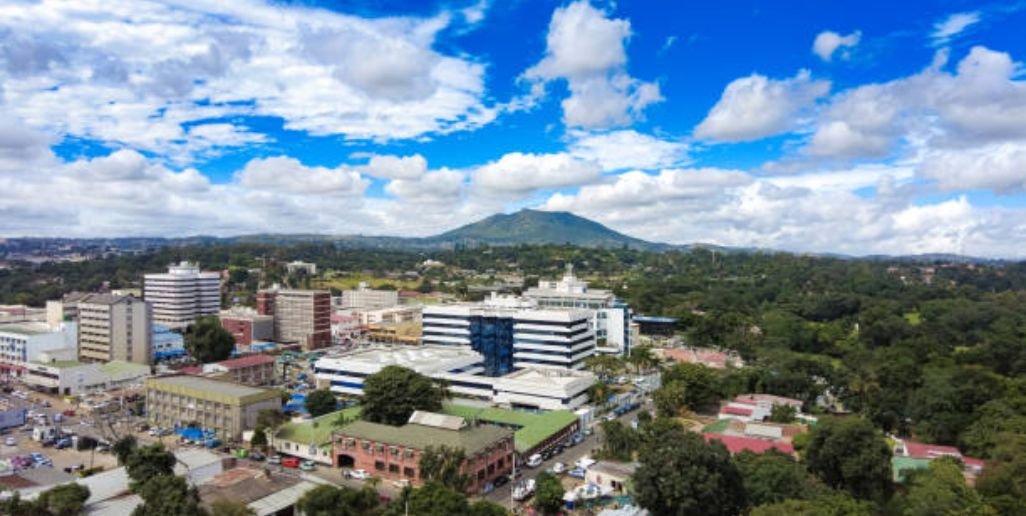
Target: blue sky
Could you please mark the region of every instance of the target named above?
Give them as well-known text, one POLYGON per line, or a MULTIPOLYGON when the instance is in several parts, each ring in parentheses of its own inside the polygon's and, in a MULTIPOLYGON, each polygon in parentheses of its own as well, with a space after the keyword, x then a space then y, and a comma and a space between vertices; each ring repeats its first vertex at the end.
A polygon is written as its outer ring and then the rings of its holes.
POLYGON ((423 2, 107 2, 95 4, 6 1, 0 25, 0 190, 0 236, 223 235, 258 232, 428 235, 502 211, 524 207, 572 211, 638 237, 655 240, 854 254, 942 252, 1019 257, 1026 232, 1026 41, 1026 3, 938 2, 570 2, 517 1, 423 2))

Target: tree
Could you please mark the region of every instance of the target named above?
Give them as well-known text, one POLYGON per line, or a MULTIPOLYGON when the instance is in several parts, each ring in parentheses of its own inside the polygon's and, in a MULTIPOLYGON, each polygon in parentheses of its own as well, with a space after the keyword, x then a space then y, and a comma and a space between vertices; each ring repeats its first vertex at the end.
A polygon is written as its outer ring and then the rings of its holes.
POLYGON ((119 465, 125 465, 128 458, 137 449, 138 445, 136 437, 132 435, 126 435, 116 441, 112 447, 111 452, 116 458, 119 465))
POLYGON ((808 500, 800 500, 790 499, 775 503, 757 506, 751 511, 750 516, 872 516, 877 513, 872 504, 856 500, 844 494, 835 494, 808 500))
POLYGON ((895 504, 902 516, 929 516, 943 514, 956 514, 970 516, 997 516, 998 512, 984 501, 982 496, 965 483, 961 463, 953 459, 942 458, 931 461, 927 469, 912 473, 907 482, 908 490, 896 499, 895 504))
POLYGON ((187 327, 184 337, 186 350, 194 359, 202 363, 210 363, 227 359, 233 351, 235 344, 233 335, 223 328, 218 317, 214 316, 198 317, 194 322, 187 327))
POLYGON ((407 368, 392 365, 384 368, 378 372, 367 377, 364 383, 364 390, 362 416, 365 420, 398 426, 407 423, 414 410, 439 411, 442 407, 442 402, 446 395, 443 389, 434 384, 431 379, 407 368))
POLYGON ((658 415, 662 417, 677 417, 685 407, 687 403, 685 388, 683 384, 677 381, 664 384, 653 393, 653 401, 658 415))
POLYGON ((444 445, 439 446, 428 446, 423 450, 419 462, 419 467, 421 478, 427 481, 432 481, 460 493, 464 491, 469 481, 469 477, 461 470, 465 459, 465 453, 463 448, 454 448, 444 445))
POLYGON ((280 409, 265 409, 258 412, 256 423, 256 426, 261 426, 270 429, 275 429, 288 420, 288 418, 280 409))
POLYGON ((734 457, 735 462, 740 470, 749 501, 754 506, 779 502, 789 499, 805 499, 813 497, 828 489, 809 473, 804 466, 798 463, 790 456, 775 450, 770 450, 764 453, 742 452, 734 457))
POLYGON ((977 480, 976 489, 1002 514, 1026 514, 1026 434, 1011 434, 1005 433, 998 437, 999 444, 992 452, 992 460, 988 462, 982 473, 977 480))
POLYGON ((428 516, 445 516, 461 514, 467 514, 469 510, 469 505, 465 496, 444 486, 437 482, 430 481, 418 489, 408 490, 404 499, 399 500, 399 503, 394 504, 390 513, 397 515, 406 514, 407 505, 409 514, 428 516))
POLYGON ((611 392, 611 386, 606 382, 599 380, 594 383, 589 387, 588 392, 589 398, 595 403, 601 406, 607 405, 611 392))
POLYGON ((768 420, 772 422, 781 423, 790 423, 794 421, 798 410, 793 406, 785 404, 773 404, 768 420))
POLYGON ((211 505, 210 516, 256 516, 256 513, 243 502, 236 500, 222 498, 215 501, 211 505))
POLYGON ((701 410, 717 402, 720 398, 720 379, 716 371, 703 365, 686 363, 680 363, 663 372, 662 381, 664 385, 677 384, 683 389, 684 406, 692 410, 701 410))
POLYGON ((618 420, 604 421, 601 424, 603 439, 603 446, 602 450, 604 457, 621 461, 631 461, 640 441, 638 433, 618 420))
POLYGON ((150 478, 143 483, 135 490, 144 501, 133 511, 132 516, 207 516, 207 512, 200 506, 200 500, 196 488, 190 487, 184 478, 169 474, 162 474, 150 478))
POLYGON ((747 505, 743 479, 725 447, 720 442, 706 443, 700 435, 685 431, 679 424, 662 422, 657 418, 648 427, 639 454, 640 464, 633 477, 637 502, 656 516, 670 515, 683 516, 716 515, 731 516, 739 514, 747 505))
POLYGON ((337 400, 332 392, 328 389, 320 389, 312 392, 307 395, 304 406, 312 417, 317 417, 335 411, 338 405, 337 400))
POLYGON ((172 476, 174 466, 176 462, 175 456, 164 448, 163 444, 158 442, 153 444, 135 449, 127 458, 125 462, 126 471, 132 482, 132 490, 136 491, 147 482, 159 476, 172 476))
POLYGON ((643 346, 641 347, 635 347, 630 350, 630 354, 627 360, 628 363, 634 366, 636 371, 640 373, 647 371, 658 364, 658 359, 652 354, 652 348, 643 346))
POLYGON ((536 478, 536 483, 533 507, 544 515, 550 515, 557 514, 560 510, 563 504, 563 497, 565 492, 558 478, 552 474, 547 472, 542 472, 536 478))
POLYGON ((373 513, 380 503, 378 495, 370 486, 359 490, 329 485, 321 485, 304 494, 297 502, 296 506, 305 516, 364 516, 373 513))
POLYGON ((86 501, 90 495, 90 491, 88 487, 75 483, 67 483, 50 489, 41 493, 36 502, 37 507, 53 516, 75 516, 81 513, 86 501))
POLYGON ((846 490, 859 499, 883 500, 889 495, 891 488, 891 451, 886 440, 867 420, 857 417, 842 418, 822 418, 811 432, 810 440, 804 455, 808 468, 830 487, 846 490))
POLYGON ((503 506, 486 500, 480 500, 470 505, 468 515, 471 516, 506 516, 509 514, 503 506))
POLYGON ((262 426, 257 426, 254 430, 253 434, 250 441, 251 448, 266 449, 268 442, 267 434, 266 429, 262 426))

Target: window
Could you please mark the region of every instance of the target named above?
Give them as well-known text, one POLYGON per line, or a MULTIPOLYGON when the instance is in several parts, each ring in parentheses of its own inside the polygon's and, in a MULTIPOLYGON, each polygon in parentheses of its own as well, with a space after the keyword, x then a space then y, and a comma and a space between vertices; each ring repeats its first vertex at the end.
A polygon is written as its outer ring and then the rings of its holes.
POLYGON ((375 466, 374 464, 375 469, 380 471, 385 469, 385 463, 382 461, 375 461, 375 466))
POLYGON ((415 477, 415 471, 414 469, 409 467, 405 467, 403 470, 403 475, 406 477, 411 478, 415 477))
POLYGON ((413 458, 415 454, 415 453, 414 449, 407 448, 405 451, 405 457, 408 458, 413 458))
POLYGON ((389 463, 388 468, 389 473, 399 473, 400 470, 400 466, 396 464, 390 464, 389 463))
POLYGON ((477 478, 479 481, 483 481, 485 477, 485 471, 484 469, 477 471, 477 478))

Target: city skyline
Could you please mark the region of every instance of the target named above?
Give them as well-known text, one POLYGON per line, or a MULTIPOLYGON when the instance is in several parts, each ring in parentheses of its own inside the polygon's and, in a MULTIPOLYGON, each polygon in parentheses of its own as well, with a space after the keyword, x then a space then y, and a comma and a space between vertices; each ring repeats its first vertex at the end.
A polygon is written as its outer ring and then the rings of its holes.
POLYGON ((703 7, 660 2, 632 5, 608 2, 389 2, 374 10, 356 3, 202 3, 146 2, 44 3, 5 2, 0 28, 0 190, 0 236, 232 235, 265 232, 426 236, 500 212, 525 208, 569 211, 644 240, 861 255, 947 252, 978 256, 1020 257, 1026 217, 1026 44, 1015 29, 1026 23, 1026 4, 943 3, 927 6, 891 5, 819 6, 797 2, 703 7))

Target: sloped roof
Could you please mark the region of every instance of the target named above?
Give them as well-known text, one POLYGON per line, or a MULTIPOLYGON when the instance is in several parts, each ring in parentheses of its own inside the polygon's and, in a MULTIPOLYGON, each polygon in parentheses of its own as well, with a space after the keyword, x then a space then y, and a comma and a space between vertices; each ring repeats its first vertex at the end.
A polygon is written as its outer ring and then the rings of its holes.
POLYGON ((792 445, 788 443, 771 441, 769 440, 709 433, 704 433, 703 436, 708 443, 714 440, 721 441, 732 455, 740 452, 746 450, 756 453, 763 453, 771 449, 775 449, 781 452, 789 454, 794 453, 794 449, 792 445))
POLYGON ((510 436, 513 432, 495 426, 484 425, 456 430, 451 430, 414 424, 399 426, 393 426, 365 421, 356 421, 339 430, 339 434, 350 437, 392 445, 407 447, 421 450, 429 446, 439 446, 443 445, 454 448, 462 448, 468 456, 476 453, 494 443, 510 436))

